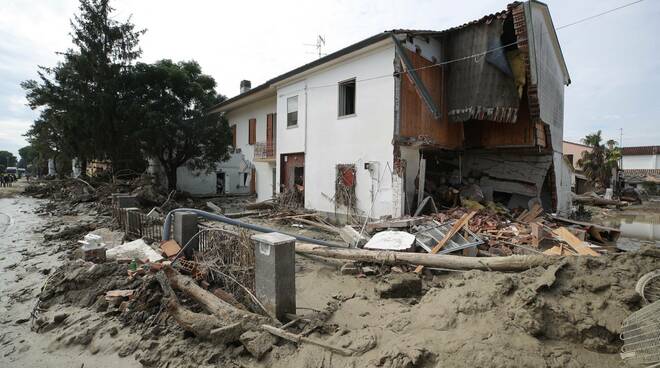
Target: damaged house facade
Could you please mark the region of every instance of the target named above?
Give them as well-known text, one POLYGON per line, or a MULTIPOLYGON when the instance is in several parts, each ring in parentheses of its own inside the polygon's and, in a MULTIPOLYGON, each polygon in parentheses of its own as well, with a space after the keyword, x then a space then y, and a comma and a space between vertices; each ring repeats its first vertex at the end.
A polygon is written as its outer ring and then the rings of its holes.
POLYGON ((545 210, 566 212, 570 203, 571 176, 562 155, 564 87, 570 80, 547 4, 535 1, 511 3, 505 10, 448 30, 393 30, 378 34, 249 89, 247 81, 242 82, 240 94, 215 106, 211 111, 224 113, 231 127, 234 139, 234 153, 231 162, 219 164, 217 176, 208 179, 228 193, 238 190, 255 192, 260 201, 286 191, 301 191, 305 207, 337 217, 355 215, 373 218, 413 214, 421 200, 430 194, 438 204, 451 204, 459 190, 468 188, 484 199, 526 208, 531 201, 540 200, 545 210))

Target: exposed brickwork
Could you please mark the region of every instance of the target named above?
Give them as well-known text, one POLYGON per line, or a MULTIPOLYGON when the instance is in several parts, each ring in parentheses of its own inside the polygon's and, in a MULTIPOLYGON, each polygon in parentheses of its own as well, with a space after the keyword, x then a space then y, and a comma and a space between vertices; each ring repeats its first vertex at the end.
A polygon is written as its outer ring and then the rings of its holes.
POLYGON ((524 11, 523 4, 519 3, 513 3, 508 6, 513 16, 514 28, 518 41, 518 47, 523 52, 525 63, 527 86, 527 92, 530 115, 532 122, 540 122, 540 109, 537 86, 531 83, 531 74, 529 48, 528 35, 524 11))

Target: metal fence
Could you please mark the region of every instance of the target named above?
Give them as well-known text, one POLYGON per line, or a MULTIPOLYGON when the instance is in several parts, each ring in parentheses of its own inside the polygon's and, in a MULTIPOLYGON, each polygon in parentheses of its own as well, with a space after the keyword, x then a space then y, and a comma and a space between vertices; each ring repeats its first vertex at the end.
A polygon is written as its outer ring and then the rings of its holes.
POLYGON ((109 206, 113 219, 121 229, 125 232, 127 239, 132 240, 140 238, 147 238, 156 241, 162 241, 162 230, 164 221, 162 218, 149 216, 136 210, 129 210, 120 208, 116 206, 109 206))

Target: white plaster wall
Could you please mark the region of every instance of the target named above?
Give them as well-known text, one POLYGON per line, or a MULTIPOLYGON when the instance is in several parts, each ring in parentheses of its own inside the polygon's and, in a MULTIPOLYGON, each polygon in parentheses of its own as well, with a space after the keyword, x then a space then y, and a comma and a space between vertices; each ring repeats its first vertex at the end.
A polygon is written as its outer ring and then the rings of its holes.
POLYGON ((211 195, 216 194, 216 175, 214 171, 209 173, 204 170, 192 170, 185 166, 177 167, 177 189, 193 195, 211 195))
POLYGON ((657 155, 624 155, 622 158, 623 169, 656 169, 660 168, 658 160, 657 155))
POLYGON ((266 138, 266 116, 271 113, 275 113, 277 108, 275 96, 252 103, 227 113, 226 117, 230 127, 236 124, 237 128, 237 139, 236 137, 237 148, 241 150, 247 160, 254 161, 254 146, 248 144, 249 126, 249 119, 256 118, 256 142, 265 142, 266 138))
POLYGON ((561 166, 559 171, 560 175, 556 176, 557 184, 557 188, 562 192, 558 192, 557 199, 557 212, 561 215, 568 215, 572 202, 571 186, 574 179, 573 174, 568 164, 559 153, 555 153, 553 157, 553 163, 559 161, 561 166))
MULTIPOLYGON (((306 141, 305 136, 307 126, 306 123, 306 101, 307 93, 306 88, 307 84, 304 80, 287 86, 278 88, 277 93, 277 158, 281 154, 305 152, 305 145, 306 141), (298 95, 298 122, 296 126, 287 127, 287 99, 298 95)), ((278 178, 279 176, 279 168, 278 170, 278 178)))
POLYGON ((305 152, 305 207, 319 211, 345 213, 344 209, 336 209, 332 198, 335 192, 336 164, 356 164, 356 186, 357 208, 364 216, 377 217, 399 213, 400 204, 392 204, 400 198, 400 193, 394 195, 392 187, 393 159, 394 80, 392 76, 393 70, 394 46, 389 44, 308 76, 305 80, 278 89, 278 155, 284 153, 305 152), (356 77, 356 115, 349 117, 338 118, 338 82, 356 77), (286 98, 299 93, 299 115, 297 128, 286 128, 286 98), (368 162, 374 162, 374 171, 366 170, 363 165, 368 162), (387 77, 361 81, 378 76, 387 77))
POLYGON ((570 209, 570 182, 562 179, 564 175, 563 146, 564 88, 564 74, 559 61, 561 57, 553 46, 553 40, 545 13, 544 5, 535 3, 531 3, 531 19, 527 19, 528 30, 533 36, 534 63, 535 71, 539 100, 541 120, 549 125, 553 152, 553 164, 555 176, 557 199, 557 212, 564 213, 570 209))
MULTIPOLYGON (((229 167, 227 163, 220 163, 219 167, 224 171, 238 170, 236 177, 231 178, 239 181, 239 186, 243 186, 239 176, 244 172, 248 172, 247 188, 243 187, 242 190, 235 190, 237 183, 230 182, 229 192, 247 192, 249 189, 249 185, 251 177, 251 167, 255 167, 256 179, 257 202, 272 198, 272 185, 271 180, 272 174, 271 170, 272 166, 268 163, 258 162, 254 162, 254 145, 248 145, 249 129, 249 119, 256 118, 256 142, 266 142, 266 118, 268 114, 277 112, 276 99, 274 96, 247 105, 226 114, 226 117, 230 126, 236 125, 236 139, 237 147, 242 153, 244 158, 249 165, 244 171, 239 167, 229 167)), ((276 137, 276 144, 279 144, 276 137)))
POLYGON ((266 200, 272 198, 273 189, 272 175, 272 171, 275 167, 275 163, 261 162, 255 162, 256 174, 256 189, 258 197, 257 200, 260 201, 266 200))

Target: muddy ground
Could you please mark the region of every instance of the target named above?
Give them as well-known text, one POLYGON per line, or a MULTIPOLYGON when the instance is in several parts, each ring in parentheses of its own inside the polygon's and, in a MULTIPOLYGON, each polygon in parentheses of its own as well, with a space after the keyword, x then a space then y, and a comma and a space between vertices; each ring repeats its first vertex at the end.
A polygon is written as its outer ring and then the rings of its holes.
POLYGON ((569 367, 621 367, 619 328, 624 318, 641 307, 641 300, 634 290, 634 284, 641 275, 660 266, 658 252, 645 247, 639 252, 598 257, 569 257, 546 269, 538 268, 519 273, 471 271, 443 273, 418 279, 411 275, 375 265, 376 275, 343 275, 339 272, 342 262, 296 257, 296 285, 298 314, 308 316, 317 326, 308 335, 330 344, 355 350, 358 354, 345 358, 309 344, 294 345, 281 340, 258 361, 239 344, 221 345, 201 340, 184 331, 169 318, 159 318, 158 287, 148 280, 128 280, 125 265, 112 263, 94 266, 75 258, 76 240, 88 230, 109 224, 109 217, 97 211, 92 204, 62 205, 17 195, 15 190, 0 199, 0 311, 0 366, 51 367, 138 367, 142 366, 197 367, 569 367), (144 289, 149 309, 123 310, 103 302, 104 291, 123 288, 144 289), (391 288, 404 282, 408 286, 393 294, 391 288), (42 301, 35 310, 39 296, 42 301))

